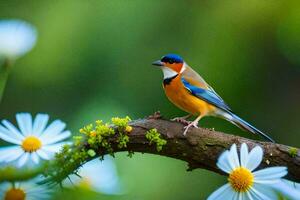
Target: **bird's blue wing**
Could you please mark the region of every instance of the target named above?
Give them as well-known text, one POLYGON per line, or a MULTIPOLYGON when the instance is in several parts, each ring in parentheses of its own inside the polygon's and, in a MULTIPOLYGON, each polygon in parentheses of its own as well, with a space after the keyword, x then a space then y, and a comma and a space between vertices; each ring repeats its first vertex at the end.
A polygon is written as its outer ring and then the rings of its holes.
POLYGON ((181 77, 182 82, 187 90, 193 95, 207 102, 208 103, 213 105, 222 110, 227 111, 231 111, 231 109, 229 107, 220 96, 215 93, 214 91, 205 89, 195 86, 191 84, 183 77, 181 77))

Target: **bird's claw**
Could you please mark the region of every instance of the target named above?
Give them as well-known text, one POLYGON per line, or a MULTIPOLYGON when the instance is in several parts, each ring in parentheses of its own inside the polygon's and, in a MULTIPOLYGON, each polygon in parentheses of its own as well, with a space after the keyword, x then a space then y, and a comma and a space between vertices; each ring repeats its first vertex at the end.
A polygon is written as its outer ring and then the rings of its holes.
POLYGON ((194 122, 189 123, 188 125, 184 127, 184 130, 183 135, 186 136, 187 132, 188 131, 190 127, 198 128, 198 122, 192 121, 194 122))
POLYGON ((193 122, 186 120, 186 118, 184 117, 177 117, 170 120, 173 121, 178 122, 185 125, 188 125, 193 122))

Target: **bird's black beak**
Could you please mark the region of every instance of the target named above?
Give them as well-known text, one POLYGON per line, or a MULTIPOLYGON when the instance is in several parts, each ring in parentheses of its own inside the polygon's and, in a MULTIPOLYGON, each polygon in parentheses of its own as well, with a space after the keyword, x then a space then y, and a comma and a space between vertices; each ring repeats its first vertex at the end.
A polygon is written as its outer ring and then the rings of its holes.
POLYGON ((154 62, 153 61, 152 65, 159 66, 164 66, 164 63, 159 60, 158 60, 154 62))

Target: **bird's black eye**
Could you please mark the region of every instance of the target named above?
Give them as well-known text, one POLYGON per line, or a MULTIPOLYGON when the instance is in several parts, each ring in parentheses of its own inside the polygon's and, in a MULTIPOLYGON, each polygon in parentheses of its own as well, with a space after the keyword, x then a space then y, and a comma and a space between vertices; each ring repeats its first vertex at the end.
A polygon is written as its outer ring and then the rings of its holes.
POLYGON ((168 63, 169 62, 171 64, 175 63, 174 62, 174 60, 173 59, 169 59, 168 63))

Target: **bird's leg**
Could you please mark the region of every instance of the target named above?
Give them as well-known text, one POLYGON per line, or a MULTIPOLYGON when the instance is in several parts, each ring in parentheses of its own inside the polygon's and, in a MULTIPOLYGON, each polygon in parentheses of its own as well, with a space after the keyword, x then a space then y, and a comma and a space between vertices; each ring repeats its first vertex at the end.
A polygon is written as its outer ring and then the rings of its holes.
POLYGON ((199 120, 203 117, 201 115, 197 117, 194 121, 190 123, 186 126, 185 125, 183 135, 186 136, 187 132, 190 127, 193 127, 198 128, 198 124, 199 120))
POLYGON ((186 125, 190 124, 191 122, 187 120, 188 118, 192 116, 192 114, 187 115, 182 117, 176 117, 172 119, 171 120, 171 121, 175 121, 183 124, 186 125))

